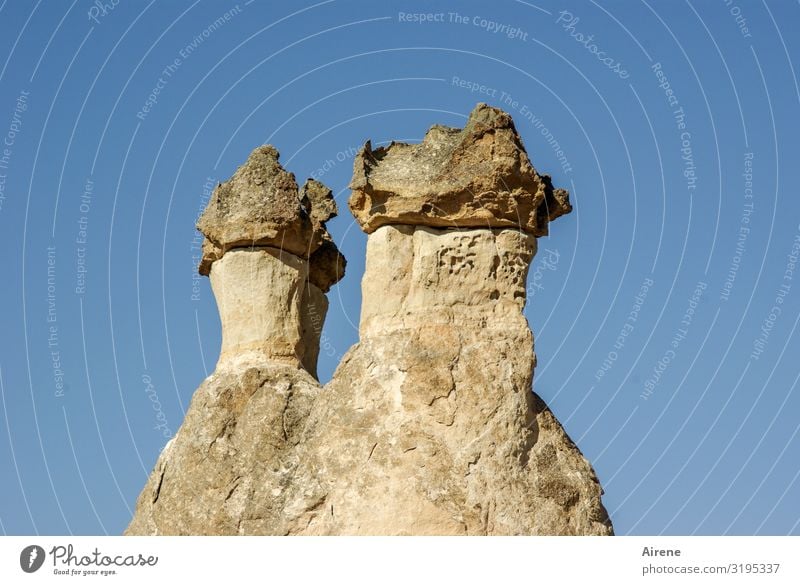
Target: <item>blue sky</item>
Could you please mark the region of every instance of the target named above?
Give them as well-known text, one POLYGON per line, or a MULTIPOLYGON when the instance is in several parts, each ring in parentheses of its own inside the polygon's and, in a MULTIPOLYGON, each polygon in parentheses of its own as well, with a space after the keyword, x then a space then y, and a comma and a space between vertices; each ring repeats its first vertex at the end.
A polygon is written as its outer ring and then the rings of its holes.
POLYGON ((328 380, 341 357, 356 340, 365 239, 346 207, 353 154, 365 142, 418 141, 432 123, 461 126, 476 102, 484 101, 511 112, 536 168, 570 191, 575 212, 554 222, 530 268, 527 316, 534 330, 539 363, 533 384, 594 466, 606 491, 604 500, 619 534, 800 534, 800 459, 797 325, 800 318, 800 164, 800 92, 798 84, 800 5, 796 2, 653 2, 361 2, 122 2, 102 8, 89 1, 0 2, 0 235, 6 272, 0 292, 0 490, 0 530, 7 534, 119 534, 128 523, 136 498, 162 446, 179 426, 195 388, 214 367, 220 341, 219 322, 207 279, 195 277, 194 223, 211 183, 227 179, 255 146, 272 142, 300 181, 312 175, 334 189, 341 214, 328 225, 348 260, 348 275, 331 292, 319 371, 328 380))

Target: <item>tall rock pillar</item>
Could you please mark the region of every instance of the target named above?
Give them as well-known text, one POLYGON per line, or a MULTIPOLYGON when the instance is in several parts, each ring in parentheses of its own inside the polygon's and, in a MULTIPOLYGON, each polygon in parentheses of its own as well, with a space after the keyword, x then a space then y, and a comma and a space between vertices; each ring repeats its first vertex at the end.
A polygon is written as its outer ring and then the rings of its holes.
POLYGON ((256 149, 230 180, 217 187, 197 227, 206 237, 200 272, 210 277, 222 324, 222 347, 216 369, 195 392, 181 428, 163 451, 141 495, 127 534, 273 534, 282 521, 283 495, 299 462, 295 452, 311 405, 321 389, 315 377, 320 332, 327 308, 326 291, 343 276, 345 262, 323 225, 337 212, 330 190, 310 179, 301 189, 278 162, 278 152, 270 145, 256 149))

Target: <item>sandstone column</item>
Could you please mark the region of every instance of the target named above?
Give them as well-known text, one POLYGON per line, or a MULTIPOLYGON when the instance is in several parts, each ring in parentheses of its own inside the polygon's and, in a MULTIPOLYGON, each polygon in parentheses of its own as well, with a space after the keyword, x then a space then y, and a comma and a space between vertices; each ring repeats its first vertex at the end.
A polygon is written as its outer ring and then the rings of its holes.
POLYGON ((323 224, 337 213, 330 189, 311 179, 299 191, 294 176, 279 165, 277 151, 269 145, 256 149, 230 180, 218 186, 197 226, 206 238, 200 272, 210 277, 222 324, 222 347, 215 371, 196 391, 181 428, 162 453, 138 501, 137 510, 126 534, 271 534, 281 523, 283 493, 298 463, 295 450, 309 410, 321 387, 315 378, 320 332, 327 308, 326 291, 343 276, 345 263, 323 224))
POLYGON ((343 359, 332 379, 313 406, 297 453, 301 462, 288 491, 280 534, 580 534, 605 535, 613 532, 600 498, 602 491, 591 467, 531 387, 535 359, 532 334, 523 313, 527 271, 536 249, 536 236, 546 235, 549 222, 571 210, 566 191, 553 188, 549 177, 535 172, 508 114, 479 103, 463 130, 433 126, 419 145, 397 144, 373 150, 368 142, 355 161, 350 208, 364 231, 369 234, 360 326, 360 340, 343 359))

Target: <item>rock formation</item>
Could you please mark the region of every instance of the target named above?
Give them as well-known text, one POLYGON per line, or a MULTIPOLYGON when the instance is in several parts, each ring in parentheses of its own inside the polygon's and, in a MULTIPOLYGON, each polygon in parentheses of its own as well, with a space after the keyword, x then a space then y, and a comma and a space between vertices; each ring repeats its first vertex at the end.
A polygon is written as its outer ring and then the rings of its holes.
POLYGON ((127 534, 269 534, 283 521, 281 496, 299 461, 295 451, 311 407, 322 388, 315 377, 320 335, 328 304, 324 293, 343 276, 345 262, 323 224, 338 212, 330 190, 311 179, 299 190, 293 175, 278 164, 278 152, 269 145, 256 149, 228 182, 218 185, 197 225, 206 238, 199 272, 209 275, 222 322, 222 345, 216 369, 195 392, 181 428, 163 450, 139 500, 127 534))
POLYGON ((534 364, 533 337, 523 313, 528 267, 536 251, 536 237, 547 233, 549 222, 571 210, 566 191, 553 188, 549 177, 535 172, 508 114, 479 103, 463 130, 434 126, 417 146, 398 143, 374 151, 368 141, 355 160, 350 209, 368 236, 359 342, 347 352, 330 382, 322 389, 313 377, 327 288, 341 277, 344 261, 323 226, 336 210, 329 191, 314 181, 298 191, 293 177, 280 168, 274 148, 259 148, 229 182, 219 187, 199 225, 209 241, 200 271, 209 272, 223 323, 223 345, 216 371, 198 389, 179 433, 165 449, 139 500, 128 534, 421 534, 442 535, 571 534, 604 535, 613 533, 595 473, 543 402, 531 390, 534 364))

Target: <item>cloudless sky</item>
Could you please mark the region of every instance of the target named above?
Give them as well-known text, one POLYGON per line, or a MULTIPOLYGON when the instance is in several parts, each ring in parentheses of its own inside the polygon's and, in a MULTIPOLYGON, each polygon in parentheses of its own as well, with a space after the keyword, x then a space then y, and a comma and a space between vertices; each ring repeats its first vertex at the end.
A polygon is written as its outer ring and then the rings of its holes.
POLYGON ((480 100, 511 112, 535 167, 571 192, 574 212, 555 221, 530 269, 527 315, 535 334, 538 365, 533 384, 597 471, 617 534, 799 534, 800 290, 800 176, 799 3, 788 1, 478 1, 163 2, 123 1, 103 8, 88 0, 0 1, 0 245, 4 268, 0 296, 0 532, 8 534, 121 534, 167 435, 178 429, 195 388, 213 370, 220 344, 220 323, 207 278, 196 276, 195 222, 212 184, 227 179, 255 146, 271 142, 300 182, 313 175, 334 190, 341 214, 328 225, 348 260, 347 277, 331 291, 319 373, 326 382, 357 335, 366 238, 346 208, 354 152, 367 141, 418 141, 432 123, 459 126, 480 100))

